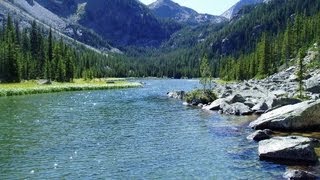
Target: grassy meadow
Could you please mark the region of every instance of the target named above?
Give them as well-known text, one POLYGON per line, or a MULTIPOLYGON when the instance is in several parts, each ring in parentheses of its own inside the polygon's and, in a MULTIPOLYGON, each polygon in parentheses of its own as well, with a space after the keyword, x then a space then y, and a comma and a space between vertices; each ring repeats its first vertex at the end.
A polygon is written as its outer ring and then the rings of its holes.
POLYGON ((135 82, 129 82, 125 79, 119 78, 106 78, 108 79, 102 78, 104 79, 83 80, 85 79, 76 79, 71 83, 65 83, 51 82, 53 83, 48 85, 46 84, 41 84, 36 80, 25 81, 20 83, 0 83, 0 96, 13 96, 33 94, 50 93, 68 91, 96 90, 113 89, 127 88, 140 87, 142 84, 135 82))

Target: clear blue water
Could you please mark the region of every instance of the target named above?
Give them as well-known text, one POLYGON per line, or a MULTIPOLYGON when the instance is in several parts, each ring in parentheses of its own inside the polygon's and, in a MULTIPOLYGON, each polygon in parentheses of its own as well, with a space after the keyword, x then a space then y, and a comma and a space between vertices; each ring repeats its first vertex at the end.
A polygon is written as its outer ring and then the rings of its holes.
POLYGON ((279 179, 285 170, 284 166, 259 161, 257 153, 257 144, 246 140, 246 136, 252 131, 247 128, 248 118, 222 116, 213 112, 205 112, 200 109, 183 106, 181 101, 166 98, 166 92, 172 90, 189 90, 199 86, 198 81, 178 80, 142 80, 146 82, 145 88, 117 90, 74 92, 0 98, 0 179, 162 179, 279 179))

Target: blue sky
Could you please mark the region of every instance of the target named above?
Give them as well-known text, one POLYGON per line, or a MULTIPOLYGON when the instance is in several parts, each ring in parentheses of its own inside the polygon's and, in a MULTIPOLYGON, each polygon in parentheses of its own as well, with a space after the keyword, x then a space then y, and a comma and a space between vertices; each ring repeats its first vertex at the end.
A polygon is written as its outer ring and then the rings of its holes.
MULTIPOLYGON (((175 2, 183 6, 185 6, 193 9, 199 12, 200 13, 206 13, 214 15, 220 15, 229 8, 237 2, 240 0, 172 0, 175 2)), ((157 0, 139 0, 145 4, 149 4, 157 0)))

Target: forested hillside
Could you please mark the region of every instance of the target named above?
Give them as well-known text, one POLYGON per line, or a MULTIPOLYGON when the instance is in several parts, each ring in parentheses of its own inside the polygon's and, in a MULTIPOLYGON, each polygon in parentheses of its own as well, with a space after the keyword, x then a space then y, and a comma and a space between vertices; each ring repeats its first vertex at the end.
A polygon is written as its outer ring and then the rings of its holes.
MULTIPOLYGON (((233 20, 221 28, 214 31, 208 32, 204 38, 200 38, 205 31, 189 30, 179 31, 169 40, 170 44, 165 44, 161 51, 157 51, 149 59, 152 63, 148 68, 148 72, 155 76, 165 75, 171 77, 195 77, 199 76, 199 59, 207 54, 209 58, 214 77, 221 77, 228 80, 237 79, 245 79, 255 77, 261 78, 276 71, 278 67, 287 62, 291 58, 295 57, 300 48, 306 48, 317 42, 319 38, 320 20, 319 16, 320 8, 320 1, 308 0, 275 0, 243 9, 241 16, 233 20), (264 61, 268 64, 262 66, 262 61, 264 61), (190 46, 182 46, 190 42, 190 46), (266 69, 263 73, 260 69, 266 69), (244 71, 246 75, 241 75, 244 71)), ((141 62, 148 62, 148 58, 141 57, 141 62)))
POLYGON ((10 17, 5 19, 3 27, 0 31, 0 81, 17 82, 23 80, 45 78, 60 81, 70 81, 74 78, 111 77, 144 77, 148 76, 180 78, 185 77, 199 77, 199 60, 207 54, 212 71, 212 76, 230 80, 242 80, 255 77, 262 78, 275 72, 280 68, 296 62, 289 60, 296 57, 299 51, 306 52, 307 48, 320 40, 320 1, 308 0, 274 0, 267 3, 246 7, 240 11, 239 16, 228 23, 190 27, 185 27, 172 35, 170 39, 162 44, 160 48, 126 46, 123 54, 105 54, 88 49, 75 43, 66 42, 58 35, 49 31, 34 22, 31 28, 20 27, 19 22, 15 22, 10 17))
POLYGON ((52 31, 47 32, 40 26, 33 22, 31 28, 20 29, 18 22, 14 22, 9 15, 0 31, 0 80, 3 82, 19 82, 22 80, 45 78, 62 82, 69 82, 76 78, 111 77, 122 77, 128 75, 128 64, 116 55, 104 54, 91 50, 83 46, 78 45, 75 43, 72 45, 64 43, 62 39, 57 35, 53 35, 52 31))

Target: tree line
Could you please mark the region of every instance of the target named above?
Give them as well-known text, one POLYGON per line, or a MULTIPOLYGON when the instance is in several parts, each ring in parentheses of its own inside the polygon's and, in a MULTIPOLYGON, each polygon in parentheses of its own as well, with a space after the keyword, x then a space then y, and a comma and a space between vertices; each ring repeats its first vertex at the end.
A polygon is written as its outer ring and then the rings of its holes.
POLYGON ((219 71, 215 73, 225 80, 242 80, 254 78, 263 78, 269 75, 271 75, 277 72, 279 67, 285 68, 296 62, 294 58, 300 57, 301 53, 305 54, 308 48, 313 44, 317 42, 320 43, 320 12, 317 15, 309 17, 302 14, 295 15, 293 23, 287 23, 285 30, 274 36, 272 34, 264 33, 258 42, 256 48, 250 53, 246 54, 242 54, 238 59, 231 56, 223 58, 219 61, 215 65, 220 67, 215 69, 219 71))
POLYGON ((98 52, 87 48, 75 42, 64 42, 63 38, 54 33, 52 29, 46 30, 34 21, 31 24, 31 28, 23 28, 19 26, 19 22, 15 21, 9 14, 0 29, 0 82, 21 82, 22 80, 45 79, 61 82, 72 82, 74 78, 84 78, 86 79, 108 77, 120 77, 135 76, 136 74, 132 63, 122 55, 109 53, 109 54, 98 52))

